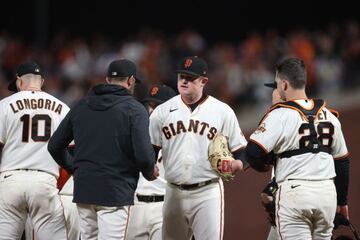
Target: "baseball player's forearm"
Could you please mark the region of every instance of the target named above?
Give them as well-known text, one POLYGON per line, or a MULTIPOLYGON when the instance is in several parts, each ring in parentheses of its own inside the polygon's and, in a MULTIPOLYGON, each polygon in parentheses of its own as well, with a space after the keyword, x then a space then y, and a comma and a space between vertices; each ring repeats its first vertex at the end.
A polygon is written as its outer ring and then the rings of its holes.
POLYGON ((348 186, 349 184, 349 158, 345 158, 347 159, 339 160, 334 160, 335 166, 336 175, 335 180, 335 184, 337 193, 337 197, 338 205, 342 206, 343 205, 347 205, 348 186))

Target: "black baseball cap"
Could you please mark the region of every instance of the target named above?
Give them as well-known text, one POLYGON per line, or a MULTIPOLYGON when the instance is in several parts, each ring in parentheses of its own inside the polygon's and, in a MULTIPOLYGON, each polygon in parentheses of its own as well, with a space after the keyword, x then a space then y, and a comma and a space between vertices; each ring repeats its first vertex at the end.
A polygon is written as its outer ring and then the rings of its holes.
POLYGON ((137 70, 136 69, 136 65, 131 61, 126 59, 122 59, 120 60, 116 60, 110 63, 109 67, 108 68, 108 77, 110 78, 123 77, 127 77, 134 76, 137 83, 140 83, 141 81, 136 75, 137 70))
POLYGON ((265 83, 264 86, 269 87, 275 89, 277 88, 277 83, 275 81, 272 83, 265 83))
POLYGON ((20 77, 26 74, 29 74, 42 75, 42 73, 41 69, 38 64, 32 61, 28 61, 30 62, 21 63, 23 64, 18 65, 15 71, 15 78, 10 82, 8 86, 8 90, 14 92, 18 92, 16 85, 17 76, 18 77, 20 77))
POLYGON ((174 72, 179 73, 184 73, 192 75, 197 77, 204 76, 202 77, 207 77, 208 73, 208 66, 204 59, 200 58, 196 56, 189 56, 191 57, 186 57, 182 59, 178 67, 178 69, 174 72))
POLYGON ((145 102, 154 102, 158 104, 160 104, 166 101, 175 96, 176 96, 176 92, 171 88, 165 85, 161 85, 163 86, 153 86, 148 93, 147 97, 142 101, 145 102))

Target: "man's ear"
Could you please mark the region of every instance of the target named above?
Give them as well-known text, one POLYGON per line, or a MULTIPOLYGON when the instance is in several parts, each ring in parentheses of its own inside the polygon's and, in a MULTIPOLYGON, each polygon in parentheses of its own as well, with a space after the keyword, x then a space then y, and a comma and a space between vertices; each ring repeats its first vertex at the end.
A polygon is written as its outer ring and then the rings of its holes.
POLYGON ((286 81, 284 81, 284 90, 285 92, 288 88, 288 82, 286 81))
POLYGON ((41 89, 44 83, 44 78, 41 78, 41 89))
POLYGON ((107 79, 105 79, 107 84, 111 83, 110 82, 108 77, 105 78, 107 79))
POLYGON ((18 76, 16 76, 17 79, 15 85, 16 83, 16 86, 18 90, 19 92, 22 85, 22 79, 18 76))
POLYGON ((135 84, 135 77, 131 76, 129 76, 127 80, 127 84, 129 87, 133 85, 131 84, 135 84))
POLYGON ((208 78, 204 77, 205 78, 202 78, 201 82, 203 87, 204 86, 208 83, 208 78))

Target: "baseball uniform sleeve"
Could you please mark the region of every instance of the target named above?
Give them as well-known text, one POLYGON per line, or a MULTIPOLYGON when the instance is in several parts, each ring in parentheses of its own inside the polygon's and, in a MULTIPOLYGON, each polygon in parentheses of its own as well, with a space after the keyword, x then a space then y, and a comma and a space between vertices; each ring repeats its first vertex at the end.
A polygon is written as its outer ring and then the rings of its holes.
POLYGON ((5 144, 6 132, 6 117, 5 112, 4 105, 1 101, 0 104, 0 144, 3 145, 5 144))
POLYGON ((231 152, 237 151, 237 150, 246 146, 247 142, 241 130, 239 123, 233 110, 228 106, 226 106, 226 114, 222 115, 225 117, 224 121, 224 125, 222 131, 224 135, 229 137, 229 145, 231 152))
POLYGON ((150 141, 150 138, 148 130, 149 128, 149 116, 145 109, 141 106, 135 109, 134 110, 133 120, 131 124, 131 134, 136 164, 142 173, 145 178, 148 179, 152 176, 156 160, 155 157, 155 153, 150 141))
POLYGON ((58 164, 65 169, 70 173, 73 173, 73 169, 72 158, 68 151, 66 150, 69 144, 73 139, 72 125, 71 120, 71 115, 72 111, 70 111, 62 121, 59 126, 50 139, 48 143, 48 150, 51 155, 58 164))
POLYGON ((152 144, 160 148, 162 147, 161 135, 162 133, 162 122, 160 119, 160 107, 157 107, 150 116, 150 122, 149 129, 151 141, 152 144))
POLYGON ((271 152, 279 140, 282 132, 283 127, 279 126, 279 125, 283 124, 281 120, 280 112, 279 110, 275 110, 271 112, 263 119, 263 120, 255 131, 250 137, 250 140, 258 145, 267 153, 271 152))
POLYGON ((334 117, 333 116, 334 134, 334 140, 332 146, 332 154, 334 158, 334 159, 341 158, 347 155, 348 153, 345 140, 342 132, 341 125, 338 119, 334 117))

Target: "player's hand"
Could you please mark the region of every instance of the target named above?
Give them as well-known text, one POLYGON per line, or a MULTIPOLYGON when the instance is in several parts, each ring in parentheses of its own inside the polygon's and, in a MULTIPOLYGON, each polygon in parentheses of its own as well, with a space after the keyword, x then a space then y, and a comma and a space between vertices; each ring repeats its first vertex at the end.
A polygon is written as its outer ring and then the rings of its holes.
POLYGON ((155 163, 153 173, 149 180, 149 181, 153 181, 153 180, 157 179, 157 178, 159 175, 159 169, 157 165, 155 163))
POLYGON ((342 206, 338 205, 337 207, 337 211, 335 212, 342 214, 345 218, 349 220, 349 218, 348 205, 344 205, 342 206))
POLYGON ((239 171, 243 170, 243 165, 242 161, 241 161, 237 159, 233 160, 235 161, 231 161, 231 168, 232 174, 234 174, 239 171))
POLYGON ((272 95, 272 105, 276 104, 280 102, 283 102, 283 100, 282 100, 280 95, 277 89, 274 89, 272 95))

